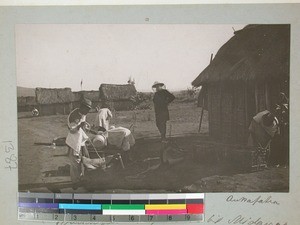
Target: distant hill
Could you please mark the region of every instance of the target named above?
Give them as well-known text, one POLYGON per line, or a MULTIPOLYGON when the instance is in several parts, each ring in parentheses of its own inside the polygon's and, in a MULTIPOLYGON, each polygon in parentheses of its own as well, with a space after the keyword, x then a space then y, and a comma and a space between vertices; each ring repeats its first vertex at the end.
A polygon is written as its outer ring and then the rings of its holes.
POLYGON ((24 96, 35 96, 35 88, 33 88, 19 87, 18 85, 17 90, 17 97, 24 96))

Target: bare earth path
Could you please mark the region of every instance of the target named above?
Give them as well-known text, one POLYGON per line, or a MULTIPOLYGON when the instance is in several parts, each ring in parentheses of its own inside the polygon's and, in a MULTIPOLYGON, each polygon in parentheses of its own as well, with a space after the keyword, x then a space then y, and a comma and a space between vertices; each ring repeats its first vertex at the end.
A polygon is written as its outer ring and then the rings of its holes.
MULTIPOLYGON (((270 168, 272 169, 251 173, 232 169, 232 166, 222 162, 211 162, 205 159, 200 161, 195 160, 193 153, 194 147, 193 143, 200 139, 206 139, 205 135, 208 131, 207 114, 205 114, 201 134, 197 134, 200 112, 201 109, 190 103, 175 103, 170 106, 171 126, 168 126, 168 133, 173 137, 172 140, 185 150, 186 157, 183 162, 167 167, 162 167, 147 174, 146 179, 134 180, 126 180, 122 177, 117 179, 96 175, 90 185, 96 192, 130 192, 134 191, 145 192, 171 192, 175 191, 194 192, 228 192, 233 191, 237 192, 260 191, 288 191, 289 172, 288 168, 270 168), (106 179, 107 182, 102 183, 106 179)), ((53 182, 67 182, 71 179, 67 176, 45 177, 45 171, 54 171, 68 163, 68 158, 63 156, 57 156, 66 153, 67 147, 59 147, 53 148, 50 146, 34 145, 35 142, 50 142, 57 137, 65 137, 68 131, 66 124, 67 115, 57 115, 33 118, 27 117, 26 114, 19 114, 18 124, 19 140, 19 181, 20 187, 28 187, 23 189, 32 191, 47 192, 44 183, 53 182)), ((114 113, 114 117, 112 124, 129 128, 133 123, 134 127, 134 135, 138 140, 136 147, 136 157, 139 159, 144 159, 148 157, 157 157, 160 153, 160 143, 157 141, 158 133, 154 120, 154 115, 152 110, 141 110, 134 112, 131 111, 114 113), (152 137, 149 142, 149 137, 152 137)), ((87 121, 93 124, 95 113, 89 113, 87 121)), ((136 173, 133 166, 131 170, 124 172, 124 176, 136 173)), ((61 190, 63 192, 74 192, 70 187, 66 187, 61 190)), ((75 191, 78 192, 86 192, 87 190, 80 188, 75 191)))

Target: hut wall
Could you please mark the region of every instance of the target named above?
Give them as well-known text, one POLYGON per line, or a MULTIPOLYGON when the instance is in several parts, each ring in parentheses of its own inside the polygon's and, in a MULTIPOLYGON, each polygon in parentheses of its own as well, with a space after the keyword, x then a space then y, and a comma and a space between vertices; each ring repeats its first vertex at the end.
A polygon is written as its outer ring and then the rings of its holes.
POLYGON ((56 104, 48 104, 38 105, 38 107, 37 107, 41 116, 57 115, 58 114, 65 115, 70 113, 72 109, 72 104, 70 103, 58 103, 56 104))
POLYGON ((255 85, 255 93, 256 109, 256 113, 263 111, 268 109, 266 99, 266 92, 265 83, 260 83, 255 85))
POLYGON ((38 105, 39 115, 41 116, 45 116, 54 115, 55 113, 55 105, 53 104, 48 104, 46 105, 38 105))
MULTIPOLYGON (((209 126, 209 133, 212 138, 218 141, 221 141, 225 143, 246 144, 249 135, 248 128, 252 118, 256 113, 256 104, 254 90, 250 87, 244 82, 233 82, 235 83, 219 84, 209 85, 208 92, 208 104, 209 126)), ((261 104, 265 104, 262 100, 261 104)))
POLYGON ((17 107, 17 111, 20 112, 26 112, 27 110, 27 106, 22 106, 18 105, 17 107))
POLYGON ((234 127, 235 129, 234 123, 235 125, 234 110, 234 94, 232 86, 228 85, 223 85, 221 88, 221 105, 220 109, 221 115, 220 132, 221 130, 221 138, 223 142, 228 143, 234 141, 235 137, 235 131, 234 127))
POLYGON ((68 114, 71 112, 71 105, 70 103, 66 103, 64 104, 55 104, 55 114, 59 114, 63 115, 68 114))
POLYGON ((18 112, 25 112, 32 111, 33 109, 36 105, 35 97, 33 96, 25 96, 27 97, 22 96, 17 98, 17 102, 18 112))
POLYGON ((208 90, 208 109, 209 115, 208 113, 209 121, 209 133, 211 137, 217 140, 219 140, 221 136, 220 125, 221 127, 221 97, 220 88, 218 84, 213 84, 215 85, 209 85, 208 90))
POLYGON ((234 113, 233 128, 235 136, 234 141, 236 143, 241 144, 245 144, 248 137, 248 127, 246 115, 248 102, 246 98, 246 94, 247 90, 246 89, 246 85, 243 83, 238 82, 234 87, 234 113))
POLYGON ((124 100, 120 101, 109 101, 103 102, 108 105, 111 110, 121 111, 125 111, 132 110, 134 107, 134 103, 132 101, 128 100, 124 100))
POLYGON ((75 101, 77 102, 72 102, 72 109, 79 108, 80 106, 80 101, 75 101))

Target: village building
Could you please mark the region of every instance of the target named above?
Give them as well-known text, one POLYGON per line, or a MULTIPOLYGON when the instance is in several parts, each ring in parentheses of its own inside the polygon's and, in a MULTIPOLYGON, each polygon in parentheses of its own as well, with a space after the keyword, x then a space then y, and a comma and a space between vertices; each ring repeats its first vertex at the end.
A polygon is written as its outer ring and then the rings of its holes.
POLYGON ((117 110, 115 111, 126 110, 131 110, 134 108, 135 104, 135 100, 137 93, 135 86, 132 84, 126 84, 122 85, 116 84, 101 84, 99 88, 99 95, 101 102, 105 104, 110 107, 111 110, 117 110))
POLYGON ((17 108, 18 112, 25 112, 32 111, 36 106, 37 105, 35 96, 19 96, 21 97, 17 97, 17 108))
POLYGON ((208 109, 209 125, 209 135, 215 140, 227 143, 246 144, 249 135, 248 128, 253 116, 260 111, 267 110, 274 112, 276 104, 278 100, 280 92, 283 92, 288 98, 289 94, 289 74, 290 44, 290 25, 249 25, 241 30, 234 32, 234 36, 221 47, 211 62, 191 84, 196 87, 202 87, 199 97, 199 104, 208 109))
POLYGON ((72 111, 73 94, 71 90, 71 88, 52 88, 54 89, 46 88, 36 88, 35 91, 36 96, 37 108, 39 111, 39 115, 49 115, 64 114, 68 114, 72 111))
POLYGON ((81 102, 83 98, 86 98, 92 101, 92 108, 94 108, 98 106, 101 106, 101 102, 98 90, 92 90, 90 91, 83 91, 73 92, 73 108, 79 108, 81 102))

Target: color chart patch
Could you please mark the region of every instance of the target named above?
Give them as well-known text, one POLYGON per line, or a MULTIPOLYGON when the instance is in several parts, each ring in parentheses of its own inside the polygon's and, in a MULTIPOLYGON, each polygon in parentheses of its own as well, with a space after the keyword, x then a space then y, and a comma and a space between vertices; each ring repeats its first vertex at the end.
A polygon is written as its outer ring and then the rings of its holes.
POLYGON ((67 194, 31 193, 19 193, 19 220, 69 221, 122 222, 151 222, 184 221, 195 221, 199 222, 204 221, 204 194, 199 193, 177 194, 67 194))

